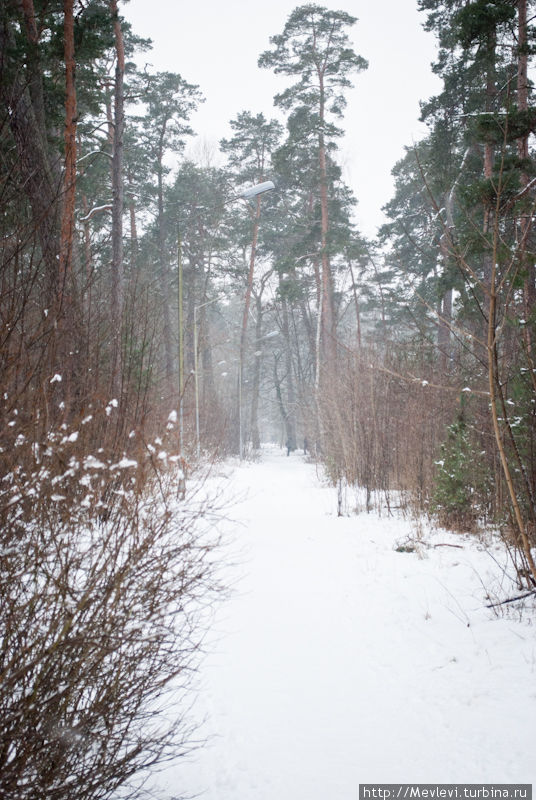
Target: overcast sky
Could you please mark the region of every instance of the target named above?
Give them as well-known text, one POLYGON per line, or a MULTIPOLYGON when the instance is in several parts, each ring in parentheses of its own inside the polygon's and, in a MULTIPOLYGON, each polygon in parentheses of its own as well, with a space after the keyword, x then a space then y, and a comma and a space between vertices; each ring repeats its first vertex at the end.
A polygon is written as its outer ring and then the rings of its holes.
MULTIPOLYGON (((419 102, 438 91, 439 81, 431 72, 430 64, 435 59, 435 39, 422 30, 423 15, 416 10, 417 0, 320 0, 320 5, 345 11, 359 19, 350 34, 356 52, 368 60, 370 69, 354 77, 354 88, 347 93, 348 105, 343 125, 346 135, 339 148, 344 180, 351 186, 359 203, 356 214, 358 224, 364 235, 373 236, 382 220, 381 208, 392 196, 391 168, 403 154, 403 148, 423 136, 424 128, 419 121, 419 102)), ((230 134, 228 122, 243 110, 280 118, 280 112, 273 107, 273 97, 284 85, 284 78, 257 67, 258 54, 269 47, 269 36, 281 33, 289 14, 299 3, 286 0, 132 0, 128 4, 120 2, 124 16, 130 21, 135 32, 153 40, 153 50, 143 58, 156 69, 179 72, 184 79, 199 86, 207 100, 191 120, 198 139, 189 146, 189 155, 197 155, 202 147, 217 149, 218 140, 230 134)))

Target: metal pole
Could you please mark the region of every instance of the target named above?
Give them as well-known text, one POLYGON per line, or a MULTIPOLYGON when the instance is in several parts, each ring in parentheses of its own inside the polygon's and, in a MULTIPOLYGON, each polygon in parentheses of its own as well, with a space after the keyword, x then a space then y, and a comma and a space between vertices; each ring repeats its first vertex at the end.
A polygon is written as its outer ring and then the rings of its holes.
POLYGON ((238 404, 239 426, 239 456, 240 460, 243 460, 243 434, 242 411, 242 361, 241 358, 239 363, 238 386, 238 404))
POLYGON ((198 369, 198 345, 197 322, 197 311, 198 307, 194 307, 194 365, 195 387, 195 403, 196 425, 196 448, 198 460, 200 456, 200 436, 199 413, 199 392, 198 369))
POLYGON ((182 255, 182 240, 179 228, 178 233, 178 322, 179 344, 179 442, 179 450, 182 452, 184 441, 183 404, 184 382, 184 339, 183 316, 183 278, 182 255))

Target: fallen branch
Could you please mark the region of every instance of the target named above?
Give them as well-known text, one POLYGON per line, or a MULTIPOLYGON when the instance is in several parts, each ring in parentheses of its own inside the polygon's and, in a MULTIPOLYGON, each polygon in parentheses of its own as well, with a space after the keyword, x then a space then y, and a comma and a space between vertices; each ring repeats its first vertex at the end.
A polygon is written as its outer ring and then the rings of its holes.
POLYGON ((492 608, 518 601, 519 600, 524 599, 528 597, 536 595, 536 589, 526 593, 512 598, 507 599, 497 603, 486 605, 486 608, 492 608))
POLYGON ((447 543, 437 543, 432 546, 437 547, 450 547, 454 548, 463 549, 462 545, 447 543))

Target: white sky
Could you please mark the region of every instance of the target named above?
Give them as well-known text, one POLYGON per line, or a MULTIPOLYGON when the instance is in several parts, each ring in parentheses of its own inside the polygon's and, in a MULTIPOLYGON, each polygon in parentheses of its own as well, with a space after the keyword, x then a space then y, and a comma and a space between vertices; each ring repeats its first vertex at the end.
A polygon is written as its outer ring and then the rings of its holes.
MULTIPOLYGON (((358 225, 364 234, 372 237, 383 220, 381 208, 392 196, 391 168, 403 156, 403 147, 422 137, 425 128, 419 121, 419 103, 438 91, 440 82, 431 72, 430 63, 435 57, 435 38, 422 30, 423 15, 416 10, 417 0, 320 0, 319 4, 348 12, 359 19, 350 34, 356 52, 369 61, 369 69, 355 77, 354 86, 347 94, 348 106, 343 124, 346 135, 340 146, 340 162, 344 167, 343 177, 352 188, 359 202, 356 214, 358 225)), ((127 4, 120 3, 122 13, 131 23, 135 32, 153 40, 153 50, 143 58, 157 70, 167 70, 180 73, 184 79, 199 86, 207 100, 191 120, 198 139, 187 151, 194 157, 205 145, 216 150, 218 141, 230 133, 228 122, 243 110, 279 118, 280 112, 273 107, 273 97, 285 84, 285 78, 257 67, 258 55, 269 46, 269 36, 281 33, 288 16, 299 3, 291 0, 190 0, 132 0, 127 4)))

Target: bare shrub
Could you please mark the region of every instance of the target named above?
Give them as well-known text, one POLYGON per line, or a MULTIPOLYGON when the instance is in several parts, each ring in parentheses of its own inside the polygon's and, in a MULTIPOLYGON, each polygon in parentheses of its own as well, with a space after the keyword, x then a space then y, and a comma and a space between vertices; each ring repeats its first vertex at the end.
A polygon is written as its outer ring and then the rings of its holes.
POLYGON ((429 369, 406 364, 401 368, 402 353, 382 354, 372 348, 362 348, 355 351, 347 349, 341 357, 337 377, 324 390, 319 402, 323 433, 322 440, 322 457, 332 482, 344 479, 349 485, 363 488, 366 493, 366 508, 370 508, 375 492, 389 506, 391 493, 395 492, 421 511, 426 509, 433 483, 434 471, 434 458, 455 400, 430 388, 433 378, 429 369), (400 371, 420 376, 414 380, 406 380, 400 371))
POLYGON ((123 788, 129 798, 139 796, 139 778, 149 766, 186 753, 192 734, 188 721, 186 695, 195 668, 203 631, 201 620, 216 591, 213 566, 215 536, 201 520, 210 508, 209 500, 187 494, 185 501, 177 497, 179 458, 171 454, 165 437, 148 442, 139 433, 130 437, 130 450, 119 458, 95 447, 117 409, 110 403, 72 424, 49 432, 44 441, 34 441, 34 425, 26 426, 14 415, 2 431, 3 459, 11 468, 1 477, 0 499, 0 797, 14 799, 109 798, 123 788))

